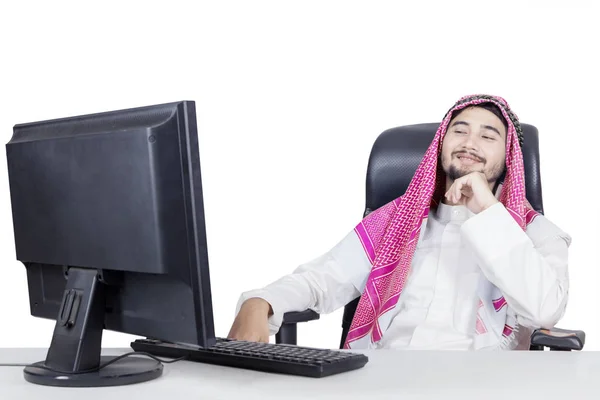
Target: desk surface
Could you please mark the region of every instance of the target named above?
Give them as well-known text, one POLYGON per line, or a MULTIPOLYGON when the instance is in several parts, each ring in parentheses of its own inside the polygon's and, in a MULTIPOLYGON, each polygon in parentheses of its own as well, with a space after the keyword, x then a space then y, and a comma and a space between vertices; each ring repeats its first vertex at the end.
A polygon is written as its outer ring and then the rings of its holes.
MULTIPOLYGON (((331 399, 372 398, 374 394, 379 399, 503 399, 595 399, 600 398, 600 352, 437 352, 374 350, 364 352, 369 358, 367 365, 359 370, 319 379, 272 374, 184 361, 165 365, 163 376, 153 381, 129 386, 98 388, 60 388, 39 386, 26 382, 23 377, 22 367, 0 367, 0 399, 74 399, 80 394, 84 400, 149 399, 162 399, 171 400, 183 398, 206 399, 311 399, 324 398, 331 399)), ((45 358, 45 349, 7 349, 0 349, 0 364, 13 363, 31 363, 45 358)), ((122 354, 126 349, 108 349, 102 354, 113 355, 122 354)))

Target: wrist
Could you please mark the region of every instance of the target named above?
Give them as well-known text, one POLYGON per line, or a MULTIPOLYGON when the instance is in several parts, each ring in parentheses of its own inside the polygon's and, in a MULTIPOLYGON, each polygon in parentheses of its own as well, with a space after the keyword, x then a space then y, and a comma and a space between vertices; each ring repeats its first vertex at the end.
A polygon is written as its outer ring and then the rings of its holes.
POLYGON ((247 308, 254 311, 266 314, 268 316, 272 316, 273 312, 272 308, 269 302, 262 298, 254 297, 246 300, 242 306, 242 308, 247 308))
POLYGON ((500 202, 495 198, 494 198, 488 202, 482 207, 481 212, 482 212, 500 202))

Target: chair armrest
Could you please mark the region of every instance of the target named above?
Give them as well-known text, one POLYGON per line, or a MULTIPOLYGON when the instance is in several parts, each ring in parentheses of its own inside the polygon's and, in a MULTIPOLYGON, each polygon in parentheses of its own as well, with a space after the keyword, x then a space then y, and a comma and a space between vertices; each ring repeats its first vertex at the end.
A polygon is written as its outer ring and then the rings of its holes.
POLYGON ((550 329, 536 329, 531 336, 531 346, 543 346, 548 347, 552 350, 564 350, 568 351, 575 350, 579 351, 583 349, 585 342, 585 332, 580 330, 568 330, 557 328, 550 329))
POLYGON ((282 344, 297 345, 297 323, 320 319, 320 315, 312 310, 305 310, 300 312, 288 312, 284 314, 282 323, 280 328, 276 335, 276 343, 282 344))
POLYGON ((308 309, 300 312, 288 312, 283 315, 283 324, 293 324, 302 322, 306 322, 319 319, 321 315, 312 310, 308 309))

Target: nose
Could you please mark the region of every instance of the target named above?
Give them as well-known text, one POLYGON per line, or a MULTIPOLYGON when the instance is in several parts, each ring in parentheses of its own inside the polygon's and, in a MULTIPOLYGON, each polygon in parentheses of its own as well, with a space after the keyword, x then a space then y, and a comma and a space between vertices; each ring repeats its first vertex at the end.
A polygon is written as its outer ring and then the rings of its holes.
POLYGON ((478 151, 478 142, 474 135, 470 134, 466 135, 462 144, 463 148, 472 150, 477 151, 478 151))

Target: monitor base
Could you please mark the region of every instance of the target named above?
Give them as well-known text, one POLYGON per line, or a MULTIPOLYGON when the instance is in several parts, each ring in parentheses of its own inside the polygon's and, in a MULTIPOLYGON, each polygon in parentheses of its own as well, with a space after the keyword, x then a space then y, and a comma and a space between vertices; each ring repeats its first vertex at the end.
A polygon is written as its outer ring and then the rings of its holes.
MULTIPOLYGON (((48 386, 73 387, 91 387, 118 386, 139 383, 155 379, 162 375, 163 367, 162 363, 154 360, 132 356, 121 359, 95 372, 81 373, 64 373, 52 371, 45 368, 39 368, 44 366, 44 361, 33 364, 24 369, 24 374, 25 380, 31 383, 48 386)), ((102 356, 99 364, 103 364, 115 358, 114 356, 102 356)))

